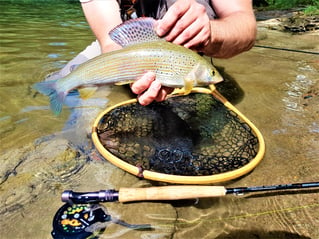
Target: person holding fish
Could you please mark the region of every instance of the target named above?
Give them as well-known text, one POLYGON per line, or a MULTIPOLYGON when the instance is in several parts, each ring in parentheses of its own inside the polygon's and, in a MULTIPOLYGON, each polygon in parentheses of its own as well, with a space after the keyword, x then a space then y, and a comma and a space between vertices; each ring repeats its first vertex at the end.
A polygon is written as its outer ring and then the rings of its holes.
MULTIPOLYGON (((191 0, 164 1, 144 0, 131 0, 133 5, 129 6, 127 10, 128 14, 130 9, 136 8, 142 16, 150 16, 160 20, 157 21, 156 32, 161 37, 165 37, 166 40, 203 53, 208 56, 222 58, 229 58, 249 49, 253 46, 256 34, 256 23, 251 0, 203 0, 199 1, 191 0)), ((125 10, 123 2, 120 6, 116 0, 110 0, 102 1, 98 0, 82 1, 82 7, 88 22, 97 38, 103 52, 114 50, 120 47, 113 42, 108 35, 109 31, 122 22, 120 12, 125 10), (118 9, 121 5, 122 9, 118 9)), ((138 95, 139 102, 145 105, 150 103, 154 100, 161 101, 165 99, 166 95, 173 90, 170 88, 164 87, 157 81, 153 72, 148 72, 140 79, 130 86, 132 91, 138 95)))
MULTIPOLYGON (((217 58, 229 58, 248 50, 253 46, 256 36, 256 23, 251 0, 150 0, 80 0, 84 14, 97 40, 89 46, 71 61, 59 72, 48 79, 50 81, 59 78, 65 78, 77 66, 100 55, 111 54, 122 49, 129 49, 130 43, 123 43, 123 39, 116 39, 131 34, 127 32, 123 35, 121 31, 126 28, 125 22, 129 19, 140 17, 151 17, 158 20, 153 22, 147 21, 147 28, 151 24, 157 38, 161 38, 177 46, 179 45, 198 53, 217 58)), ((164 73, 159 69, 150 70, 145 68, 144 73, 139 75, 131 85, 132 92, 138 95, 139 104, 147 105, 154 101, 163 101, 173 88, 178 86, 160 79, 160 73, 164 73)), ((189 59, 194 58, 192 71, 176 74, 175 79, 184 74, 184 86, 189 88, 196 85, 193 80, 189 83, 190 78, 205 78, 206 83, 217 83, 222 80, 216 69, 211 70, 212 66, 200 65, 196 56, 189 56, 189 59)), ((39 91, 50 96, 52 108, 58 113, 61 109, 61 105, 67 91, 54 93, 52 88, 60 88, 51 83, 35 86, 39 91)), ((61 86, 71 85, 73 83, 60 83, 61 86)), ((71 82, 71 78, 76 78, 75 74, 65 81, 71 82)), ((86 85, 98 83, 91 80, 86 85)), ((81 71, 79 66, 75 71, 81 71)), ((131 28, 134 24, 128 24, 131 28)), ((174 65, 175 61, 169 63, 174 65)), ((204 82, 197 82, 199 85, 204 82)), ((92 68, 96 65, 92 63, 92 68)), ((175 70, 170 69, 170 73, 175 70)))

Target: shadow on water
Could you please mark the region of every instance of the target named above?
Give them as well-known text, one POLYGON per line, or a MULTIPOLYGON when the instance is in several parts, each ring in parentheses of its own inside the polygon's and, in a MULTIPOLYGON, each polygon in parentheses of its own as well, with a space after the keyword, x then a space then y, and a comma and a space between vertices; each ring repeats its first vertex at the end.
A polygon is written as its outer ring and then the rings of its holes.
POLYGON ((216 85, 216 89, 228 100, 233 104, 236 104, 243 100, 245 94, 243 90, 238 83, 234 77, 229 73, 225 67, 217 66, 216 67, 222 76, 224 80, 224 81, 216 85))

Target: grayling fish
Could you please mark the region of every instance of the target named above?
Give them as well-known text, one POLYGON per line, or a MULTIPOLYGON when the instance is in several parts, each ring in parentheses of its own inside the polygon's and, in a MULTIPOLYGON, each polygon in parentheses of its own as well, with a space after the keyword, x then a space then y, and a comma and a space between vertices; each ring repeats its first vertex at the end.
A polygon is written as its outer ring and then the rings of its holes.
POLYGON ((157 36, 154 28, 155 20, 151 18, 139 18, 139 19, 127 21, 117 27, 110 32, 110 36, 114 41, 123 46, 123 49, 106 53, 92 59, 82 64, 68 75, 56 81, 46 81, 35 84, 35 88, 40 92, 50 97, 51 108, 55 114, 59 114, 62 109, 62 105, 68 92, 75 88, 95 86, 109 84, 124 84, 132 82, 142 76, 147 71, 153 71, 156 75, 156 79, 160 81, 163 86, 178 88, 184 87, 187 93, 195 86, 202 86, 220 82, 223 79, 213 65, 195 52, 182 46, 167 42, 157 36))

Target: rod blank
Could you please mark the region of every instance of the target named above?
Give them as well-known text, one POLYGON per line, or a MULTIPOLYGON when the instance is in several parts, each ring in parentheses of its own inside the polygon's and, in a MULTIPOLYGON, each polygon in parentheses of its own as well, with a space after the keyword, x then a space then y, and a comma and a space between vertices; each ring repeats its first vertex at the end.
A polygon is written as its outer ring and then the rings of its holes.
POLYGON ((283 190, 301 189, 308 188, 319 187, 319 182, 310 182, 309 183, 305 183, 285 184, 278 185, 262 186, 248 187, 230 188, 226 189, 226 194, 240 194, 252 192, 270 191, 283 190))
POLYGON ((271 191, 286 190, 312 188, 319 187, 319 182, 309 182, 307 183, 284 184, 278 185, 262 186, 248 187, 226 188, 222 186, 165 186, 159 187, 137 188, 122 188, 118 191, 114 190, 102 190, 94 192, 74 192, 69 190, 62 193, 61 200, 64 202, 81 204, 82 203, 114 202, 115 201, 123 202, 140 201, 170 200, 172 200, 199 198, 205 198, 225 196, 227 194, 233 194, 237 195, 246 193, 266 191, 271 191))

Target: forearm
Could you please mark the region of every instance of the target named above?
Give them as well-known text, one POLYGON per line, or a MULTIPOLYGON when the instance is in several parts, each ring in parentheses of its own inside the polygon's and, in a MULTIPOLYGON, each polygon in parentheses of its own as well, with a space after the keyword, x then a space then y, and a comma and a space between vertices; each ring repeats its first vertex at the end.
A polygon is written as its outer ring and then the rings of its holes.
POLYGON ((116 0, 106 0, 102 1, 98 0, 93 0, 93 1, 82 3, 82 8, 86 18, 101 47, 102 52, 106 52, 120 48, 120 47, 113 42, 110 38, 108 34, 110 30, 111 30, 122 22, 120 15, 120 12, 118 4, 116 0))
POLYGON ((204 52, 206 55, 219 58, 228 58, 236 55, 242 52, 249 50, 254 44, 256 36, 256 23, 255 18, 253 14, 248 14, 245 12, 236 12, 224 18, 210 21, 211 33, 211 40, 207 47, 205 47, 204 52))
POLYGON ((250 49, 254 44, 256 36, 256 21, 252 6, 252 0, 212 0, 212 4, 216 13, 218 18, 210 21, 210 39, 209 44, 205 46, 204 53, 207 55, 220 58, 228 58, 250 49))

